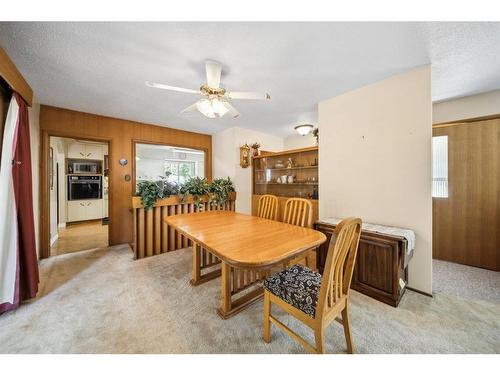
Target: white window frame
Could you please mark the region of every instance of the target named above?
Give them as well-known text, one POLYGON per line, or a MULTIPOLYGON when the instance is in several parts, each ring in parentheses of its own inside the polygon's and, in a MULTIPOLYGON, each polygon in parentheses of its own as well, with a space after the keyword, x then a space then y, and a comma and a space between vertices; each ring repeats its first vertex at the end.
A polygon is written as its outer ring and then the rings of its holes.
POLYGON ((432 139, 432 198, 443 198, 445 199, 449 197, 449 182, 448 159, 448 138, 447 134, 442 136, 433 136, 432 139))
MULTIPOLYGON (((198 176, 197 175, 197 164, 199 164, 195 161, 186 160, 170 159, 165 159, 164 162, 164 167, 165 173, 167 172, 166 167, 167 167, 167 163, 172 164, 177 164, 177 170, 179 171, 179 165, 182 164, 191 164, 194 175, 190 177, 198 176)), ((178 172, 177 177, 177 181, 174 181, 178 184, 180 184, 179 177, 180 179, 180 176, 178 172)))

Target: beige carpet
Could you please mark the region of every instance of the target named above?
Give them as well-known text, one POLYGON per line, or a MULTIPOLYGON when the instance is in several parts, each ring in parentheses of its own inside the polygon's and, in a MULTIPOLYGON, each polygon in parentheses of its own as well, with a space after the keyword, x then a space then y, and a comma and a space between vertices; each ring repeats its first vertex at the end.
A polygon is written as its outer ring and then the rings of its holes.
MULTIPOLYGON (((258 303, 228 321, 221 320, 216 313, 219 295, 219 279, 193 288, 189 283, 191 258, 190 248, 135 262, 127 245, 61 255, 41 262, 42 281, 40 295, 37 299, 23 305, 16 311, 0 316, 0 352, 5 353, 305 353, 304 349, 276 328, 272 328, 272 343, 266 344, 261 340, 262 322, 262 302, 258 303)), ((407 290, 400 307, 393 308, 353 291, 351 306, 351 319, 356 350, 360 353, 500 353, 500 303, 481 299, 468 299, 443 291, 430 298, 407 290)), ((345 345, 341 325, 333 324, 327 331, 327 352, 332 353, 345 353, 345 345)), ((310 332, 291 318, 283 316, 283 320, 300 332, 310 332)))

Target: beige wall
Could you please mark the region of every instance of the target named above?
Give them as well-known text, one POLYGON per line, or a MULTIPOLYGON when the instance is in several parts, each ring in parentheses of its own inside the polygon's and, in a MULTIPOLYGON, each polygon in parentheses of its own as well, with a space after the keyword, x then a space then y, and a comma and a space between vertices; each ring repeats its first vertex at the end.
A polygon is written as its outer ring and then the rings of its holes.
POLYGON ((31 161, 32 167, 32 179, 33 201, 34 222, 35 226, 35 233, 37 254, 39 254, 39 217, 40 219, 39 188, 40 183, 39 176, 39 166, 40 144, 40 135, 39 118, 40 106, 34 99, 32 107, 29 108, 30 136, 31 161))
POLYGON ((487 116, 500 114, 500 90, 496 90, 490 92, 469 96, 457 99, 433 104, 433 123, 440 123, 453 121, 487 116))
POLYGON ((308 147, 316 146, 316 141, 312 134, 309 134, 305 136, 302 136, 298 134, 296 134, 284 138, 284 150, 289 150, 308 147))
POLYGON ((319 150, 320 170, 320 218, 358 216, 367 222, 410 228, 416 233, 416 248, 409 266, 409 286, 427 293, 432 293, 432 211, 431 188, 431 138, 432 134, 431 75, 430 65, 410 71, 324 101, 319 104, 319 120, 321 131, 319 150))
POLYGON ((252 167, 241 168, 239 164, 239 147, 246 143, 250 144, 256 142, 260 143, 262 149, 268 151, 283 151, 283 138, 244 128, 234 127, 218 133, 212 136, 213 164, 213 174, 214 178, 229 176, 233 181, 237 192, 236 211, 247 214, 251 214, 251 196, 252 192, 251 179, 251 175, 252 167))

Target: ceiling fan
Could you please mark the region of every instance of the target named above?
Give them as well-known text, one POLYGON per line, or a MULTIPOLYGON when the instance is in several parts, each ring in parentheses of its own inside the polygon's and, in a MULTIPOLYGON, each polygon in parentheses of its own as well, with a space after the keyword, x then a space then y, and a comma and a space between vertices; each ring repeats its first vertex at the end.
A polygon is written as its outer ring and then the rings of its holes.
POLYGON ((206 61, 205 65, 206 71, 207 83, 202 85, 198 90, 188 89, 157 83, 146 81, 146 85, 150 87, 174 91, 196 94, 203 96, 197 102, 184 109, 181 113, 191 112, 197 110, 207 117, 210 118, 222 117, 227 113, 234 118, 240 117, 240 113, 228 102, 233 99, 270 100, 270 95, 266 93, 233 91, 228 91, 220 86, 221 73, 222 67, 220 63, 213 61, 206 61))

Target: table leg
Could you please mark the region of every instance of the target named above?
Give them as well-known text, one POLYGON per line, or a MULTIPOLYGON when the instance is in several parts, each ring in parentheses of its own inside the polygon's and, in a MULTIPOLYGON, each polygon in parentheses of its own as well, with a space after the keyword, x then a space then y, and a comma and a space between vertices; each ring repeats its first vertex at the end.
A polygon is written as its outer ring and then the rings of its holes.
POLYGON ((192 275, 191 284, 195 286, 213 279, 219 277, 221 273, 221 269, 212 269, 220 264, 220 260, 216 257, 203 248, 197 243, 193 241, 192 271, 192 275))
POLYGON ((231 308, 231 282, 230 278, 231 274, 231 269, 229 265, 223 261, 221 265, 221 299, 220 312, 224 317, 230 312, 231 308))
POLYGON ((263 295, 263 289, 259 283, 270 274, 269 270, 250 270, 235 268, 222 261, 221 270, 221 302, 217 312, 221 318, 226 319, 238 313, 253 303, 259 300, 263 295))
POLYGON ((196 285, 198 285, 200 281, 201 277, 200 261, 201 253, 201 248, 198 243, 193 243, 192 252, 193 250, 192 263, 192 275, 191 284, 196 285))

